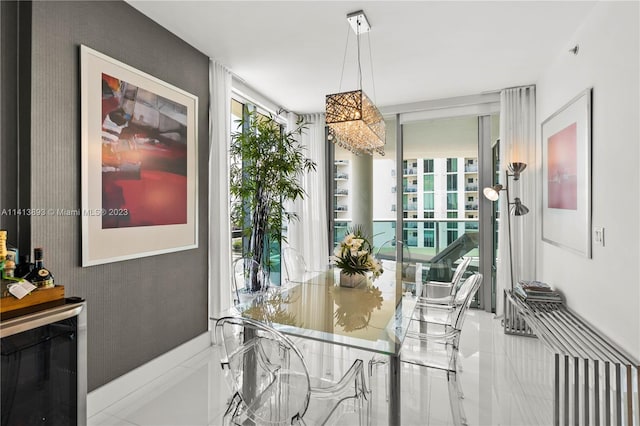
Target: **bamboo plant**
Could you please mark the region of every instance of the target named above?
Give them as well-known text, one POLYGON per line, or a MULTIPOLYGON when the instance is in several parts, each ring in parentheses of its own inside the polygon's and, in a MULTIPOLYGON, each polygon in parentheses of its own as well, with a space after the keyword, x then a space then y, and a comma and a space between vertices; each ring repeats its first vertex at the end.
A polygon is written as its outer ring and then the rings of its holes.
MULTIPOLYGON (((238 121, 238 130, 232 134, 230 152, 232 163, 230 167, 230 191, 233 201, 231 211, 233 223, 242 230, 243 237, 248 238, 248 246, 244 250, 243 256, 252 258, 261 265, 263 270, 268 271, 270 266, 265 263, 265 246, 273 242, 279 243, 284 240, 281 232, 283 220, 290 221, 297 219, 297 215, 285 209, 287 202, 303 199, 306 194, 299 180, 305 173, 316 170, 316 163, 304 155, 304 149, 299 142, 299 138, 306 126, 300 120, 292 131, 283 131, 273 116, 264 116, 254 111, 245 114, 243 119, 238 121)), ((252 291, 260 290, 261 285, 258 271, 252 271, 250 282, 252 291)))

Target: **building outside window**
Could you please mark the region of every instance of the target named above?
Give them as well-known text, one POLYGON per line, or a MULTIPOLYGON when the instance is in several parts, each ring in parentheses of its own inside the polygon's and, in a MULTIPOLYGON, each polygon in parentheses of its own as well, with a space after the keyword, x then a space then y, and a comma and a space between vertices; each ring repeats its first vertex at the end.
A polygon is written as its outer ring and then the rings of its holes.
POLYGON ((434 231, 432 230, 425 230, 424 233, 424 240, 423 242, 425 247, 431 247, 429 248, 435 247, 435 242, 434 231))
POLYGON ((435 206, 434 199, 434 193, 432 192, 430 193, 425 193, 424 196, 424 210, 434 210, 435 206))
POLYGON ((432 174, 425 174, 424 177, 423 183, 425 192, 430 192, 434 191, 434 175, 432 174))
POLYGON ((424 169, 424 173, 433 173, 434 171, 434 160, 432 159, 424 159, 423 164, 424 169))
POLYGON ((457 174, 448 174, 447 177, 447 191, 457 191, 458 189, 458 178, 457 174))
POLYGON ((447 210, 457 210, 458 208, 458 196, 457 192, 450 192, 452 193, 447 193, 447 210))
POLYGON ((457 158, 448 158, 447 161, 447 170, 446 168, 447 173, 453 173, 457 172, 457 158))

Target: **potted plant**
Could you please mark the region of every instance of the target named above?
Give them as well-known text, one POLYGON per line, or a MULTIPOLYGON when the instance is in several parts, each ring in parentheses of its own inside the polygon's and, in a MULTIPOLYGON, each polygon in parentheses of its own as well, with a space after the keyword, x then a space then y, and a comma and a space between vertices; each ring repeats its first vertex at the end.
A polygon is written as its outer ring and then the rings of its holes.
MULTIPOLYGON (((300 183, 303 174, 316 169, 316 163, 303 154, 304 149, 300 144, 298 138, 306 127, 300 120, 294 129, 288 132, 283 130, 272 115, 264 116, 254 111, 247 113, 243 119, 238 121, 238 131, 232 134, 231 139, 230 155, 233 160, 230 169, 230 192, 233 200, 231 212, 233 223, 242 230, 242 236, 249 239, 242 255, 252 258, 260 264, 265 271, 269 271, 267 247, 273 243, 279 243, 284 239, 281 232, 283 220, 289 221, 297 219, 297 214, 286 211, 285 204, 305 196, 305 192, 300 183)), ((251 291, 258 291, 261 286, 256 271, 250 279, 251 291)))

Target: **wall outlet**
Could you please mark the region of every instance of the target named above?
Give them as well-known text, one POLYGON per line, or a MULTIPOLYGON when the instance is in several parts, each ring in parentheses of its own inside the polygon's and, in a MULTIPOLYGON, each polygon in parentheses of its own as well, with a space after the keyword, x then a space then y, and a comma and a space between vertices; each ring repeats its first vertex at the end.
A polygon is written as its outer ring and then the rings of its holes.
POLYGON ((605 231, 603 227, 594 227, 594 243, 603 247, 605 246, 604 233, 605 231))

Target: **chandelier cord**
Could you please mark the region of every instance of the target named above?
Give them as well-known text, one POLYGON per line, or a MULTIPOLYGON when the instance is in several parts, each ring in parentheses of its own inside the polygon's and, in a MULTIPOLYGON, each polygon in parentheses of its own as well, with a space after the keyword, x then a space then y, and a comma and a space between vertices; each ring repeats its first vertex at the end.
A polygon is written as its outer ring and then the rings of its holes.
POLYGON ((357 23, 357 48, 358 70, 358 81, 359 85, 358 87, 361 91, 362 89, 362 74, 361 63, 360 42, 360 18, 358 18, 357 23))
POLYGON ((345 47, 344 51, 342 67, 338 92, 341 92, 345 66, 347 53, 348 49, 349 38, 351 30, 348 26, 347 29, 347 34, 345 47))
POLYGON ((374 75, 373 66, 371 42, 371 39, 370 30, 367 35, 368 40, 369 54, 370 61, 371 79, 372 83, 373 99, 374 103, 377 103, 377 97, 376 93, 374 75))

